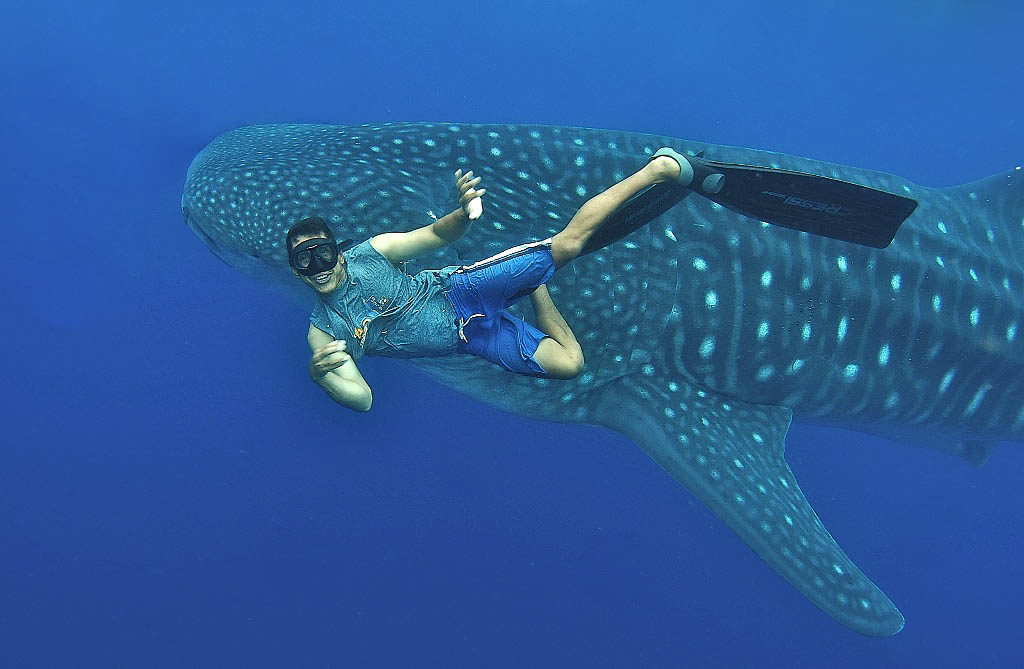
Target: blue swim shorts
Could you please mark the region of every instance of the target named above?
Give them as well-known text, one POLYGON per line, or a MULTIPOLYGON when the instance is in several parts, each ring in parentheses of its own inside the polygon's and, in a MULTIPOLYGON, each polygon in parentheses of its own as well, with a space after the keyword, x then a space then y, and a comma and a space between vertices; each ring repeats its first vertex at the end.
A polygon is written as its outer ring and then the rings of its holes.
POLYGON ((546 335, 535 327, 507 311, 508 307, 550 279, 556 269, 551 251, 551 239, 514 247, 474 264, 461 267, 450 276, 451 287, 447 294, 457 313, 460 338, 458 351, 484 358, 510 371, 530 376, 547 377, 547 372, 533 359, 539 344, 546 335))

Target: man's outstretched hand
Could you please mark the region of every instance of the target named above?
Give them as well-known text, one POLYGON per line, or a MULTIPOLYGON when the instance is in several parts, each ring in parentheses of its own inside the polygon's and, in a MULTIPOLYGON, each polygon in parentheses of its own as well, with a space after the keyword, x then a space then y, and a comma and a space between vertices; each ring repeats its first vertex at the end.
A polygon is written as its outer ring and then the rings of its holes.
POLYGON ((341 338, 330 342, 325 345, 314 350, 309 366, 310 375, 316 380, 322 379, 328 373, 351 361, 352 357, 347 351, 347 342, 341 338))

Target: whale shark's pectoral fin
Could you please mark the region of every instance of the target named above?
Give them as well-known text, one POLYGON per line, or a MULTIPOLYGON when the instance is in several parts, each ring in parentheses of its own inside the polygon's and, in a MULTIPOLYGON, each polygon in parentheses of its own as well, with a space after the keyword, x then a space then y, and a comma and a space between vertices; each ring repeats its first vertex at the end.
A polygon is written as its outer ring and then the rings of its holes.
POLYGON ((904 618, 888 598, 854 565, 829 534, 802 493, 783 455, 784 441, 792 416, 787 408, 746 404, 722 397, 683 381, 668 382, 645 378, 624 377, 606 386, 592 416, 604 424, 631 437, 658 463, 699 498, 769 564, 817 606, 848 627, 871 636, 889 636, 903 629, 904 618))
POLYGON ((952 447, 953 454, 961 457, 974 466, 980 466, 986 463, 990 456, 998 448, 998 442, 991 440, 967 438, 954 443, 952 447))

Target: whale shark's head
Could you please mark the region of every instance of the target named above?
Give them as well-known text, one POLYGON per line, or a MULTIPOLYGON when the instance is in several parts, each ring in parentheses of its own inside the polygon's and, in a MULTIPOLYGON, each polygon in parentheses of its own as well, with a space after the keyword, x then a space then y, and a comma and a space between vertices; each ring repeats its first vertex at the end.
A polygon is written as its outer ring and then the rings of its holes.
POLYGON ((244 127, 221 135, 196 156, 188 171, 181 204, 185 222, 225 263, 265 279, 295 282, 287 262, 286 233, 294 223, 311 216, 323 217, 338 240, 362 240, 380 232, 429 223, 431 210, 449 197, 443 186, 451 181, 435 167, 411 166, 417 162, 416 147, 405 147, 409 157, 396 160, 382 157, 378 133, 369 127, 268 125, 244 127))

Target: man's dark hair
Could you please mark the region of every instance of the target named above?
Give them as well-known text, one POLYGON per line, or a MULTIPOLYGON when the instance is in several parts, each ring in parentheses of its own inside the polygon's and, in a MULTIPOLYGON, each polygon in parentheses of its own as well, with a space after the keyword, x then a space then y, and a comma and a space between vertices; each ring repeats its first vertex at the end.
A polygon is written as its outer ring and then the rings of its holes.
POLYGON ((336 238, 324 219, 318 216, 312 216, 304 219, 295 224, 288 230, 286 238, 287 250, 290 252, 294 245, 294 240, 300 236, 311 237, 324 237, 334 243, 336 238))

